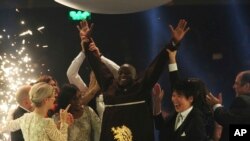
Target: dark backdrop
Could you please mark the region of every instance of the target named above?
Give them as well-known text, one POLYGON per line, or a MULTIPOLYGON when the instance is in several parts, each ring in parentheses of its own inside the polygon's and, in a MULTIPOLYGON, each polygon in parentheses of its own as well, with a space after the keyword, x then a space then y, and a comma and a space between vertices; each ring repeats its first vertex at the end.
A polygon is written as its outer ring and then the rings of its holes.
MULTIPOLYGON (((97 45, 103 54, 120 65, 125 62, 133 64, 137 69, 139 73, 143 71, 157 53, 167 42, 170 38, 169 34, 168 24, 176 25, 178 19, 183 18, 187 20, 191 29, 182 43, 178 56, 179 68, 183 77, 198 77, 205 81, 212 93, 217 94, 222 91, 224 100, 226 106, 230 103, 235 94, 232 88, 235 76, 240 70, 249 69, 250 64, 249 60, 250 28, 249 17, 250 10, 250 5, 228 5, 181 5, 168 7, 164 6, 151 10, 134 14, 118 15, 112 15, 92 14, 90 21, 95 24, 93 36, 97 45), (216 54, 220 56, 218 59, 212 57, 216 54)), ((69 20, 68 15, 70 8, 54 7, 49 8, 29 8, 19 9, 19 13, 12 9, 0 9, 0 29, 8 28, 8 32, 15 34, 28 27, 34 31, 32 37, 26 37, 33 43, 47 44, 48 48, 29 47, 28 50, 36 64, 36 68, 40 73, 53 75, 57 79, 60 84, 67 82, 66 71, 72 60, 76 56, 80 50, 80 41, 77 28, 78 21, 73 21, 69 20), (42 34, 34 29, 43 25, 46 26, 42 34), (22 18, 26 21, 26 25, 21 27, 19 23, 22 18), (49 73, 46 69, 50 69, 49 73)), ((84 80, 88 81, 88 74, 89 70, 88 65, 86 61, 80 72, 84 80)), ((166 71, 159 81, 164 89, 168 90, 168 77, 166 71)), ((0 52, 12 50, 1 41, 0 48, 0 52)), ((168 108, 170 94, 167 92, 164 106, 168 108)))

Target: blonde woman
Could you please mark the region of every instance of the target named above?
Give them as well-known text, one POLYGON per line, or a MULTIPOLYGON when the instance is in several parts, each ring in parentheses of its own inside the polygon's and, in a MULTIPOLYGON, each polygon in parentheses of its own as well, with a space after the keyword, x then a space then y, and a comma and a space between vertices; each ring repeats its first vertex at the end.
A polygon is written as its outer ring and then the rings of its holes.
POLYGON ((67 137, 68 125, 69 124, 73 122, 72 114, 71 116, 67 111, 69 107, 69 105, 65 110, 61 109, 60 112, 60 129, 57 128, 57 126, 51 118, 47 118, 46 119, 48 110, 52 108, 55 100, 55 88, 52 86, 44 82, 39 82, 31 87, 31 89, 29 93, 30 99, 35 108, 33 112, 24 114, 23 116, 15 120, 9 121, 1 130, 0 128, 0 132, 11 131, 15 131, 19 129, 21 129, 23 133, 24 139, 26 141, 67 141, 67 137))

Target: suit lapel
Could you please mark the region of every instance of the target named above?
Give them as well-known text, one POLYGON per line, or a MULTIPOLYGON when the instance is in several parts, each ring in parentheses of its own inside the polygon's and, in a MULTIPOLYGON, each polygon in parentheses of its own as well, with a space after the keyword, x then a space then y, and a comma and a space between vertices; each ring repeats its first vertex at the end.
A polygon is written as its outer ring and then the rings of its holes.
POLYGON ((175 132, 176 136, 181 136, 184 132, 186 135, 185 131, 187 124, 191 122, 190 121, 192 117, 194 109, 194 107, 187 116, 184 121, 180 126, 175 132))

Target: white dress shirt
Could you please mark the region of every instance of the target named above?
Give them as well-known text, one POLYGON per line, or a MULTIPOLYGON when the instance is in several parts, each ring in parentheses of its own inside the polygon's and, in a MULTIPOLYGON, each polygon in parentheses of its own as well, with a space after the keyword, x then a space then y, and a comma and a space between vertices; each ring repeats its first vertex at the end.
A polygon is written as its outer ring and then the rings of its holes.
POLYGON ((186 118, 193 108, 193 106, 190 107, 184 111, 183 112, 179 112, 177 115, 175 126, 175 130, 178 129, 185 120, 186 118), (181 117, 179 120, 178 117, 181 117))

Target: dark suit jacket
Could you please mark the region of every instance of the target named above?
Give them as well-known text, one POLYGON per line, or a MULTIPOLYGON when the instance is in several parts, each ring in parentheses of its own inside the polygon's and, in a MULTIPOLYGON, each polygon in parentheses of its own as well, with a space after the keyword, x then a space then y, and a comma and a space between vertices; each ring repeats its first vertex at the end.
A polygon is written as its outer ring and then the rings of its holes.
POLYGON ((155 127, 160 131, 160 135, 159 137, 160 141, 205 141, 207 140, 205 124, 204 120, 200 111, 194 107, 193 108, 191 112, 190 112, 184 121, 179 128, 175 131, 175 122, 177 114, 178 113, 175 113, 171 115, 164 120, 161 115, 161 114, 156 117, 155 118, 155 127))
MULTIPOLYGON (((213 111, 208 104, 207 106, 198 104, 199 105, 195 104, 192 106, 194 106, 200 110, 203 114, 204 122, 206 126, 206 130, 207 138, 211 140, 213 139, 214 133, 214 123, 215 121, 213 117, 213 111)), ((180 79, 179 75, 179 71, 177 70, 175 71, 169 72, 169 76, 171 87, 171 91, 173 91, 173 85, 180 79)), ((199 97, 197 98, 201 98, 203 97, 199 97)), ((205 98, 204 96, 203 98, 205 98)))
MULTIPOLYGON (((18 131, 11 132, 11 141, 24 141, 23 135, 21 130, 16 130, 18 131)), ((22 116, 26 113, 28 112, 22 108, 21 108, 19 105, 15 111, 14 111, 13 115, 13 119, 16 119, 22 116)))
POLYGON ((220 141, 229 141, 229 125, 232 124, 250 124, 250 94, 243 94, 245 95, 241 95, 235 98, 231 105, 229 110, 227 110, 223 107, 220 107, 215 110, 214 115, 215 119, 219 124, 223 126, 223 128, 220 141))

